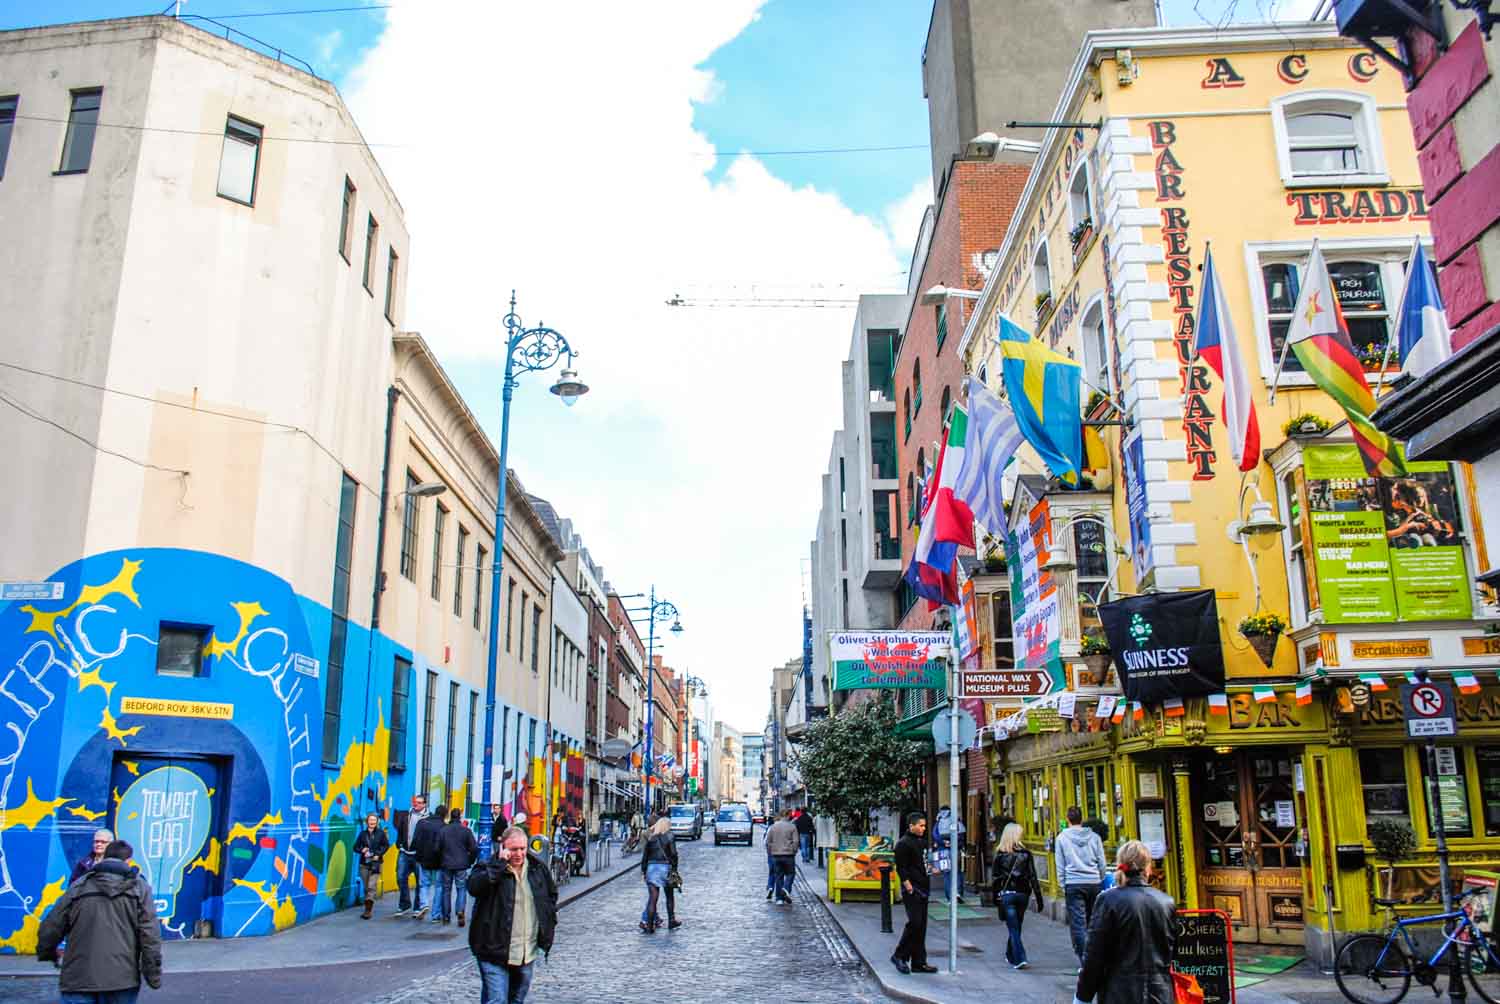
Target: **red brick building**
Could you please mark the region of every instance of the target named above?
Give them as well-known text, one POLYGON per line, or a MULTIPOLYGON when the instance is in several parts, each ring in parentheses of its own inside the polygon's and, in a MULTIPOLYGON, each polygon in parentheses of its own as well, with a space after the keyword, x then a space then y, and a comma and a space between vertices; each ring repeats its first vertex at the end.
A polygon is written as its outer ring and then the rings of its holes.
MULTIPOLYGON (((935 466, 947 414, 959 394, 964 372, 956 347, 971 311, 972 301, 951 295, 935 305, 923 305, 921 294, 935 286, 980 291, 1026 182, 1031 164, 955 161, 946 191, 926 227, 927 248, 913 264, 921 272, 895 361, 898 469, 905 531, 901 535, 901 563, 904 570, 911 561, 920 506, 919 483, 935 466)), ((925 603, 915 603, 915 596, 903 586, 899 606, 901 629, 924 628, 932 622, 925 603)))

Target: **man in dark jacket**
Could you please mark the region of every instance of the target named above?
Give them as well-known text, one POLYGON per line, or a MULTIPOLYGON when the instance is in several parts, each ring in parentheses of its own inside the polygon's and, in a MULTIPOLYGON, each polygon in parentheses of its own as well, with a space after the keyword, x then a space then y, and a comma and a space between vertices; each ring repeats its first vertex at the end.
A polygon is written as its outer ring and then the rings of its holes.
POLYGON ((371 919, 375 897, 378 896, 384 856, 390 846, 389 839, 380 824, 379 816, 374 812, 367 814, 365 827, 356 838, 353 851, 357 859, 364 896, 364 911, 361 915, 363 919, 371 919))
POLYGON ((472 870, 467 882, 468 893, 474 898, 473 921, 469 929, 469 944, 480 971, 484 1003, 523 1004, 531 982, 535 955, 550 953, 556 926, 557 889, 545 861, 527 850, 528 834, 514 825, 505 831, 493 857, 472 870))
POLYGON ((412 848, 416 827, 427 814, 427 800, 425 795, 419 793, 412 796, 410 810, 396 810, 393 814, 392 821, 398 853, 396 876, 399 892, 398 910, 394 916, 405 916, 410 909, 419 917, 423 914, 422 893, 423 879, 420 864, 412 848), (408 894, 408 877, 414 881, 414 900, 408 894))
POLYGON ((124 1004, 135 1002, 142 979, 154 989, 161 987, 161 944, 152 891, 137 869, 127 864, 134 850, 127 842, 115 840, 106 847, 103 859, 69 887, 42 922, 38 933, 37 960, 56 961, 58 945, 66 938, 67 947, 62 964, 59 985, 62 1000, 67 1004, 107 1000, 124 1004))
POLYGON ((924 813, 914 812, 907 816, 907 831, 896 844, 894 862, 902 893, 902 901, 907 919, 900 939, 891 960, 900 973, 934 973, 938 969, 928 964, 925 943, 930 885, 930 878, 925 856, 927 820, 924 813))
POLYGON ((1173 899, 1148 884, 1152 862, 1146 844, 1133 840, 1121 845, 1117 859, 1123 883, 1101 894, 1095 903, 1083 965, 1076 984, 1075 1000, 1100 1004, 1173 1004, 1175 997, 1170 967, 1174 953, 1175 919, 1173 899))
MULTIPOLYGON (((447 819, 447 808, 439 804, 432 815, 422 819, 415 828, 412 844, 412 851, 421 867, 423 880, 428 892, 428 902, 432 912, 432 922, 441 923, 442 911, 439 901, 442 884, 442 852, 441 835, 447 819)), ((420 920, 426 910, 419 907, 413 914, 420 920)))
POLYGON ((811 815, 804 809, 798 809, 793 821, 798 832, 801 855, 804 862, 811 862, 813 858, 813 852, 815 829, 815 824, 811 815))
POLYGON ((478 858, 478 845, 475 836, 463 820, 462 809, 456 807, 450 810, 448 823, 444 826, 439 836, 442 876, 442 891, 440 901, 435 905, 434 922, 440 915, 445 925, 456 909, 459 928, 465 925, 466 890, 465 885, 468 872, 478 858), (457 887, 457 902, 453 901, 455 883, 457 887))

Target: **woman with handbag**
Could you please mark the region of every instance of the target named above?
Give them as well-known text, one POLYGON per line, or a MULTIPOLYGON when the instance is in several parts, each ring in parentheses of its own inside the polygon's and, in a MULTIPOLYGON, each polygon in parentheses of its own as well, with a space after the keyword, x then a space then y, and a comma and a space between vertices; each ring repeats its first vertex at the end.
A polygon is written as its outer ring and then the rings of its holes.
POLYGON ((1028 967, 1027 955, 1022 940, 1022 927, 1028 901, 1034 898, 1037 910, 1041 911, 1043 907, 1042 895, 1031 852, 1022 845, 1022 827, 1013 821, 1003 828, 992 868, 992 890, 1000 916, 1005 920, 1008 931, 1006 958, 1014 969, 1020 970, 1028 967))
POLYGON ((1117 853, 1116 886, 1098 896, 1090 923, 1086 951, 1075 991, 1075 1004, 1175 1004, 1174 982, 1170 967, 1173 956, 1175 933, 1173 899, 1148 884, 1153 860, 1145 844, 1137 839, 1122 843, 1117 853))
MULTIPOLYGON (((650 827, 642 854, 641 866, 647 889, 647 898, 639 926, 643 933, 654 934, 660 924, 657 908, 660 895, 665 889, 669 930, 683 926, 675 917, 674 887, 670 880, 677 875, 678 855, 669 818, 663 815, 650 827)), ((678 875, 677 886, 682 881, 678 875)))

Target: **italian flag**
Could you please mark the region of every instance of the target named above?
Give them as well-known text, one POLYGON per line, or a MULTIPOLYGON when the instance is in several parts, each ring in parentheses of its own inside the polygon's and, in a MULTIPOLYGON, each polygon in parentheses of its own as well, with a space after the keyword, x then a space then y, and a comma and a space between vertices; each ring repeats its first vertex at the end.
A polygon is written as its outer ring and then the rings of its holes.
POLYGON ((1456 673, 1452 679, 1462 694, 1470 694, 1480 692, 1481 686, 1476 676, 1470 673, 1456 673))
POLYGON ((1211 715, 1228 715, 1228 696, 1224 693, 1216 693, 1208 695, 1208 710, 1211 715))
POLYGON ((1363 367, 1356 353, 1319 245, 1315 239, 1286 340, 1305 371, 1319 388, 1329 395, 1344 411, 1368 475, 1393 477, 1406 474, 1404 454, 1400 444, 1375 427, 1370 418, 1377 405, 1366 381, 1363 367))

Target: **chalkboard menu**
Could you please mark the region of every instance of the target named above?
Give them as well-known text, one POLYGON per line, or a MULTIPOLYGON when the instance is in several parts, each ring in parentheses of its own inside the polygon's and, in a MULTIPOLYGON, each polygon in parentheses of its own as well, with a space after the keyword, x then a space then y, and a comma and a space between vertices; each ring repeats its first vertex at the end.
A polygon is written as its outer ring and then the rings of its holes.
POLYGON ((1204 994, 1204 1004, 1231 1004, 1234 1000, 1232 939, 1230 919, 1223 911, 1205 910, 1178 910, 1176 914, 1176 939, 1173 967, 1176 971, 1196 977, 1204 994))

